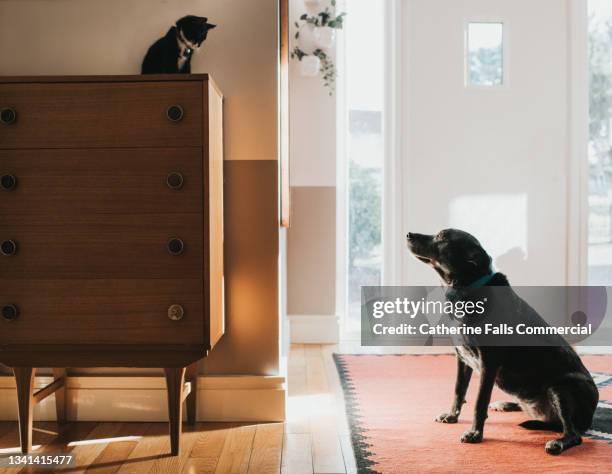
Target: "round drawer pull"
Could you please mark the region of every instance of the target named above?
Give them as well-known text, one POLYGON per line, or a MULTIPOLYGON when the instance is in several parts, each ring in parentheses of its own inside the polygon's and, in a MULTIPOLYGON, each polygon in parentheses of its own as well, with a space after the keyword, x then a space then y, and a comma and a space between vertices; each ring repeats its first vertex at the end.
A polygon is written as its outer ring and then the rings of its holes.
POLYGON ((168 241, 167 246, 168 252, 172 255, 176 256, 182 254, 185 246, 182 240, 178 238, 173 238, 168 241))
POLYGON ((3 190, 10 191, 16 188, 17 184, 17 178, 14 176, 10 174, 5 174, 7 175, 2 175, 0 178, 0 186, 3 190))
POLYGON ((3 241, 0 245, 0 253, 5 256, 12 256, 16 254, 17 252, 17 244, 15 241, 11 240, 5 240, 7 241, 3 241))
POLYGON ((14 108, 6 107, 0 109, 0 123, 7 125, 11 124, 15 122, 17 118, 17 114, 14 108))
POLYGON ((172 304, 168 309, 167 315, 170 320, 177 321, 182 320, 185 314, 184 308, 181 305, 177 304, 172 304))
POLYGON ((181 173, 177 172, 173 172, 169 174, 168 174, 166 182, 169 188, 174 190, 178 190, 182 188, 184 181, 183 175, 181 173))
POLYGON ((19 316, 19 310, 17 306, 12 304, 9 304, 2 307, 2 317, 7 321, 12 321, 18 318, 19 316))
POLYGON ((166 113, 167 119, 173 122, 178 122, 182 119, 184 115, 184 111, 182 107, 179 105, 173 105, 169 107, 168 106, 166 113))

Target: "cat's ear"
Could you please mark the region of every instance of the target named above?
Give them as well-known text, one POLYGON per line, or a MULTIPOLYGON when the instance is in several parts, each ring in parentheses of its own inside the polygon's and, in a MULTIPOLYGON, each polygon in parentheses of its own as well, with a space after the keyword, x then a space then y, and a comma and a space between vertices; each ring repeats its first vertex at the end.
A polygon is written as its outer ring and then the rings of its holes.
POLYGON ((213 29, 217 27, 217 25, 208 23, 206 23, 205 27, 209 30, 213 29))

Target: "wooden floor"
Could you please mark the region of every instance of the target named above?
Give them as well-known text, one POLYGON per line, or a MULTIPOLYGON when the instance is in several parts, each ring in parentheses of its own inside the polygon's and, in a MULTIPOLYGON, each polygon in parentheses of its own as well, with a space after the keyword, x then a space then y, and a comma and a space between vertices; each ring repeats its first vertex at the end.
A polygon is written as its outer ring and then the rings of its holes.
MULTIPOLYGON (((283 423, 251 424, 223 423, 199 423, 192 428, 185 424, 180 457, 169 457, 169 441, 166 423, 71 423, 60 427, 55 423, 35 423, 34 444, 39 446, 35 453, 69 453, 75 457, 76 464, 60 472, 117 473, 274 473, 281 472, 290 474, 313 473, 355 473, 356 469, 346 421, 340 384, 331 354, 337 350, 337 346, 295 345, 291 348, 288 364, 288 400, 287 421, 283 423)), ((0 422, 0 455, 18 451, 17 423, 0 422)), ((45 472, 40 470, 0 468, 0 474, 12 473, 45 472)))

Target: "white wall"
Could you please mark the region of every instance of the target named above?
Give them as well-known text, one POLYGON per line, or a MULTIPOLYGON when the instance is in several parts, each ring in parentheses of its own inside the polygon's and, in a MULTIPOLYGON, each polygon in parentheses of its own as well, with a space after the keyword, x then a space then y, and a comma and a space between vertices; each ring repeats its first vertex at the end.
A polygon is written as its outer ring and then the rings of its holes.
MULTIPOLYGON (((290 62, 290 137, 291 183, 292 187, 313 186, 336 186, 336 96, 330 96, 327 88, 324 88, 321 77, 303 77, 299 70, 299 62, 293 58, 290 62)), ((304 0, 290 0, 291 48, 300 44, 294 38, 296 31, 294 23, 305 11, 304 0)), ((335 57, 335 49, 329 52, 335 57)))
MULTIPOLYGON (((446 227, 457 227, 474 233, 494 257, 496 267, 508 274, 513 285, 561 285, 566 282, 567 254, 569 76, 568 0, 410 0, 404 3, 405 56, 404 107, 406 120, 403 125, 405 174, 403 183, 404 231, 434 233, 446 227), (503 20, 507 29, 509 85, 505 88, 494 90, 471 90, 464 87, 464 21, 470 19, 503 20)), ((406 254, 403 261, 403 281, 411 284, 437 282, 433 272, 406 254)))

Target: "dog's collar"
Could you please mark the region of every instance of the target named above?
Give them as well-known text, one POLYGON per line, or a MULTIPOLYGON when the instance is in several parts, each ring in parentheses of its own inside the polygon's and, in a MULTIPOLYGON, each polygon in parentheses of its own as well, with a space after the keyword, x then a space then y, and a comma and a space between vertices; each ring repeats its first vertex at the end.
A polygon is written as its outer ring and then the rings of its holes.
MULTIPOLYGON (((481 288, 487 285, 493 278, 496 274, 496 272, 492 267, 488 274, 476 280, 464 288, 467 289, 476 289, 481 288)), ((458 300, 461 296, 461 288, 453 288, 451 287, 445 292, 446 296, 449 301, 454 301, 458 300)))
POLYGON ((468 288, 472 289, 484 287, 485 286, 492 280, 496 273, 493 269, 491 269, 489 274, 486 275, 480 278, 468 285, 468 288))

